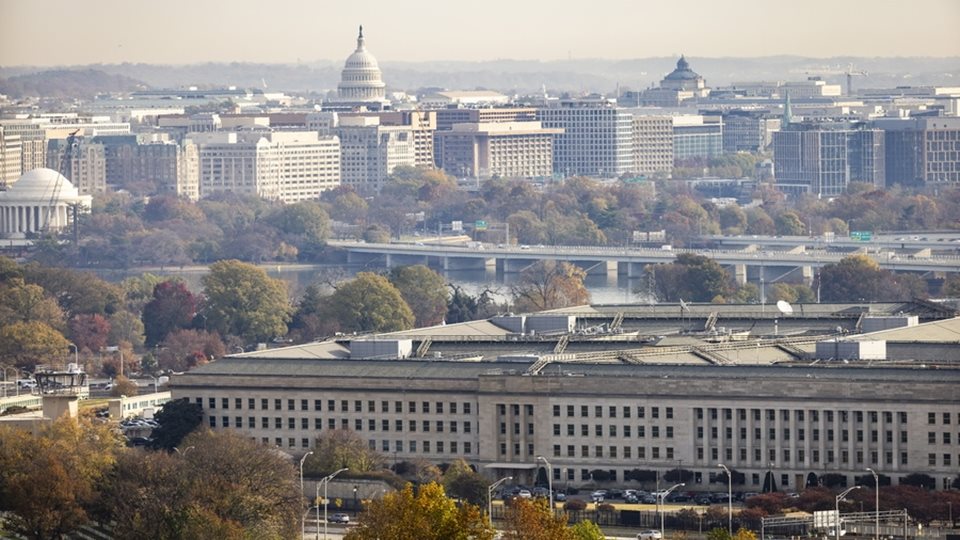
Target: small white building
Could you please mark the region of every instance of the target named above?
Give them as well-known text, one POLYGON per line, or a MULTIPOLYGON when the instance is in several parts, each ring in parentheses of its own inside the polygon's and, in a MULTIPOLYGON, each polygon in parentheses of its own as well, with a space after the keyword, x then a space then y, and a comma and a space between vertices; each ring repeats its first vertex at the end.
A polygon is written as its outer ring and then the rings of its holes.
POLYGON ((76 204, 80 212, 89 212, 93 198, 89 195, 80 195, 76 187, 66 178, 55 170, 40 168, 29 171, 21 176, 8 190, 0 193, 0 237, 9 238, 23 238, 29 233, 60 230, 70 225, 70 208, 76 204))

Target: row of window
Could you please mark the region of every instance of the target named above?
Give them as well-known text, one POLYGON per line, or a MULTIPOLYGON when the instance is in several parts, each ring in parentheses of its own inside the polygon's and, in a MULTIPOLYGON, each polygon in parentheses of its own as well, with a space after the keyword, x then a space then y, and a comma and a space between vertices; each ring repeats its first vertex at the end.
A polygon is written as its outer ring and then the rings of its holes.
MULTIPOLYGON (((233 408, 241 411, 246 403, 246 410, 273 410, 304 411, 351 412, 363 412, 374 413, 378 412, 377 402, 373 400, 338 400, 330 399, 326 400, 326 409, 322 408, 324 400, 318 399, 311 400, 305 399, 286 399, 274 398, 272 409, 270 407, 270 398, 259 398, 259 409, 257 407, 257 398, 232 398, 233 408)), ((415 413, 419 411, 425 414, 433 412, 437 414, 458 414, 458 410, 467 415, 472 414, 472 402, 436 402, 424 401, 420 402, 408 401, 406 407, 406 413, 415 413)), ((393 401, 391 406, 391 401, 381 400, 379 404, 379 413, 395 413, 401 414, 405 412, 404 401, 393 401)), ((224 397, 219 399, 220 409, 231 409, 231 398, 224 397)), ((207 401, 208 409, 217 409, 217 398, 209 397, 207 401)), ((197 397, 194 401, 199 405, 203 406, 203 398, 197 397)))
MULTIPOLYGON (((566 445, 565 449, 556 443, 553 447, 553 457, 562 457, 600 458, 619 459, 634 459, 633 452, 633 447, 629 446, 601 445, 579 445, 579 454, 577 450, 577 445, 566 445)), ((650 459, 674 459, 674 448, 666 447, 661 455, 661 447, 650 447, 650 459)), ((636 459, 647 459, 647 447, 637 447, 636 459)), ((506 453, 506 444, 501 442, 501 456, 506 453)), ((515 444, 515 456, 519 449, 519 445, 515 444)))
MULTIPOLYGON (((781 449, 779 457, 777 450, 772 448, 767 450, 767 459, 763 460, 763 453, 761 449, 753 448, 753 463, 776 462, 780 456, 780 463, 792 463, 792 458, 796 457, 796 462, 801 464, 806 462, 807 454, 806 449, 796 449, 795 453, 789 449, 781 449)), ((821 457, 825 458, 824 463, 830 464, 836 463, 837 451, 830 449, 822 452, 818 449, 812 449, 809 454, 811 464, 821 464, 821 457)), ((857 450, 853 454, 857 464, 865 464, 865 457, 869 457, 869 464, 880 465, 878 451, 871 451, 868 456, 863 450, 857 450)), ((850 463, 850 450, 839 450, 840 463, 846 464, 850 463)), ((710 448, 710 461, 715 462, 720 460, 720 453, 718 448, 710 448)), ((894 455, 893 451, 886 451, 884 455, 884 464, 893 465, 894 455)), ((734 460, 733 449, 725 447, 723 459, 729 462, 734 460)), ((741 463, 745 463, 748 458, 748 452, 746 448, 740 448, 738 458, 741 463)), ((705 460, 705 451, 704 447, 697 447, 696 452, 696 460, 701 461, 705 460)), ((899 452, 900 465, 908 465, 908 452, 899 452)))
MULTIPOLYGON (((419 423, 421 432, 431 432, 431 425, 435 432, 463 433, 473 433, 472 421, 436 421, 394 420, 391 427, 391 420, 383 419, 366 419, 366 431, 399 432, 405 432, 404 425, 406 421, 406 432, 417 432, 419 423)), ((269 429, 297 429, 310 430, 310 418, 300 418, 298 423, 296 418, 290 418, 274 417, 260 417, 260 429, 269 429)), ((219 427, 231 427, 244 428, 244 417, 237 416, 232 419, 228 416, 220 416, 219 427)), ((340 429, 353 429, 353 431, 364 431, 364 419, 354 419, 352 428, 349 419, 341 418, 339 423, 340 429)), ((257 429, 256 417, 248 416, 246 420, 246 429, 257 429)), ((323 430, 323 423, 321 418, 313 418, 313 430, 323 430)), ((327 429, 337 429, 337 420, 333 418, 327 418, 327 429)), ((209 415, 208 420, 210 427, 217 427, 217 416, 209 415)))
MULTIPOLYGON (((782 428, 780 432, 781 440, 788 441, 795 437, 796 441, 805 441, 807 433, 806 428, 782 428)), ((838 429, 841 442, 849 442, 852 437, 857 442, 865 442, 865 431, 852 429, 838 429)), ((767 428, 767 441, 777 441, 777 428, 767 428)), ((821 431, 818 427, 810 430, 811 440, 817 442, 821 440, 821 431)), ((869 437, 871 443, 879 443, 879 430, 870 430, 869 437)), ((763 428, 753 428, 753 440, 758 441, 762 440, 763 428)), ((825 429, 826 441, 831 442, 835 440, 835 429, 825 429)), ((748 433, 748 428, 742 426, 738 431, 740 441, 746 441, 748 433)), ((885 430, 885 442, 890 444, 894 443, 894 432, 890 430, 885 430)), ((908 443, 908 431, 899 431, 899 442, 904 444, 908 443)), ((710 439, 719 439, 719 427, 710 427, 710 439)), ((733 439, 733 427, 725 427, 724 432, 724 438, 728 440, 733 439)), ((696 439, 704 439, 705 427, 699 426, 696 429, 696 439)), ((949 433, 944 433, 944 440, 948 445, 951 438, 949 433)), ((931 432, 931 444, 935 443, 936 434, 931 432)))
MULTIPOLYGON (((824 420, 828 423, 833 423, 836 417, 842 423, 848 422, 852 416, 854 422, 862 424, 867 417, 870 423, 878 423, 881 413, 877 411, 835 411, 803 410, 779 409, 780 419, 785 422, 789 422, 792 416, 796 422, 804 422, 809 416, 810 422, 819 422, 822 413, 824 420)), ((695 408, 694 412, 696 420, 701 420, 707 417, 712 420, 717 420, 722 414, 723 420, 733 420, 734 409, 730 408, 695 408)), ((767 421, 775 421, 777 417, 777 409, 767 409, 751 408, 749 413, 754 421, 760 421, 765 417, 767 421)), ((748 415, 747 409, 743 408, 735 409, 738 420, 746 422, 748 415)), ((893 423, 894 413, 889 411, 883 411, 883 421, 888 424, 893 423)), ((897 420, 901 423, 907 423, 907 412, 900 411, 896 413, 897 420)), ((949 413, 943 413, 945 421, 949 425, 949 413)), ((935 418, 931 415, 932 419, 930 423, 934 423, 935 418)))
MULTIPOLYGON (((406 450, 409 454, 421 452, 425 454, 433 453, 440 454, 469 455, 473 453, 473 447, 472 442, 448 441, 407 441, 406 450)), ((286 441, 286 447, 293 449, 298 448, 310 449, 310 438, 280 437, 273 437, 273 444, 278 447, 283 447, 286 441)), ((392 451, 396 453, 404 452, 404 441, 395 440, 392 451)), ((387 453, 391 451, 391 441, 382 439, 380 451, 387 453)), ((368 440, 369 449, 375 450, 377 445, 375 440, 368 440)), ((262 444, 269 445, 271 441, 270 437, 261 437, 262 444)))
MULTIPOLYGON (((593 418, 618 418, 618 410, 623 418, 630 418, 633 410, 633 406, 606 406, 607 413, 604 417, 604 406, 596 405, 593 408, 593 418)), ((590 417, 590 405, 579 405, 579 417, 590 417)), ((649 408, 650 412, 650 418, 656 419, 660 419, 661 408, 655 406, 649 408)), ((577 410, 575 405, 565 405, 566 417, 574 417, 577 410)), ((646 407, 642 406, 636 406, 636 418, 646 418, 646 407)), ((674 411, 673 407, 665 407, 663 410, 665 419, 674 419, 674 411)), ((553 417, 561 417, 562 405, 553 405, 553 417)))
MULTIPOLYGON (((620 426, 611 424, 607 426, 606 432, 608 437, 619 437, 618 433, 622 434, 622 438, 629 438, 633 437, 634 430, 632 425, 624 425, 620 426)), ((586 437, 592 436, 600 437, 604 437, 604 426, 599 424, 594 425, 592 435, 589 424, 579 424, 579 436, 586 437)), ((553 436, 577 436, 575 424, 566 424, 565 429, 565 433, 562 433, 561 424, 553 424, 553 436)), ((661 434, 661 426, 649 426, 650 438, 660 438, 661 434)), ((665 438, 670 439, 674 437, 674 426, 665 426, 662 432, 665 438)), ((636 434, 637 438, 645 438, 647 433, 647 426, 639 425, 636 428, 636 434)), ((518 428, 519 424, 514 424, 514 433, 518 434, 518 428)), ((501 433, 504 433, 505 424, 501 422, 501 433)), ((531 424, 529 434, 533 434, 531 424)))

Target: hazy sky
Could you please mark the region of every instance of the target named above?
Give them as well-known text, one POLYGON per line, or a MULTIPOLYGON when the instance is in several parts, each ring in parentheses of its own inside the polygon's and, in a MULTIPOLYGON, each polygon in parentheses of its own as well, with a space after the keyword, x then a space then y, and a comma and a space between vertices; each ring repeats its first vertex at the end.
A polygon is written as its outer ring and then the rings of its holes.
POLYGON ((477 2, 450 0, 301 0, 0 0, 0 66, 138 62, 155 63, 194 63, 210 61, 275 62, 342 61, 353 49, 358 24, 364 25, 368 49, 382 61, 602 58, 617 59, 684 54, 697 57, 788 55, 813 56, 960 56, 960 0, 652 0, 484 0, 477 2))

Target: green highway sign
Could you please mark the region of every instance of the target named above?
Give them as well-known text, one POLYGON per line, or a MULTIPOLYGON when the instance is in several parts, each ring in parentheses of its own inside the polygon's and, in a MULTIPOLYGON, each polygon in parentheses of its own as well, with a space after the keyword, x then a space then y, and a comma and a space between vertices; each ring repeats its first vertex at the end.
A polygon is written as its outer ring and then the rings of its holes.
POLYGON ((487 222, 483 220, 477 220, 475 223, 475 230, 487 230, 487 222))
POLYGON ((856 240, 865 242, 872 240, 872 231, 850 231, 850 238, 856 240))

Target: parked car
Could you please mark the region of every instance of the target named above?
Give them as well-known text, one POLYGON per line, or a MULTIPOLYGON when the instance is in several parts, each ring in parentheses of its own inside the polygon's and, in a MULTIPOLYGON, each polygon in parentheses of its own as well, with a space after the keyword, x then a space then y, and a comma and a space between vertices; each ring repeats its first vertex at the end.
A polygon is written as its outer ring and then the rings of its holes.
POLYGON ((522 489, 515 495, 519 497, 527 499, 532 498, 532 494, 530 490, 524 489, 522 489))
POLYGON ((563 492, 556 492, 554 495, 554 500, 559 502, 563 502, 567 500, 567 495, 563 492))
POLYGON ((349 515, 342 513, 337 513, 330 516, 328 522, 331 523, 348 524, 350 521, 349 515))
POLYGON ((637 540, 662 540, 662 533, 658 530, 644 530, 636 535, 637 540))

